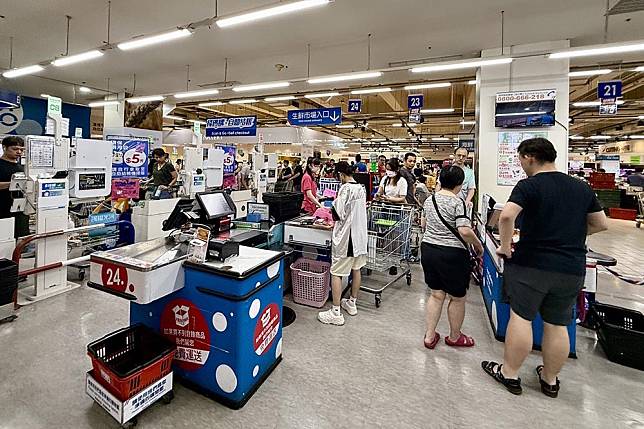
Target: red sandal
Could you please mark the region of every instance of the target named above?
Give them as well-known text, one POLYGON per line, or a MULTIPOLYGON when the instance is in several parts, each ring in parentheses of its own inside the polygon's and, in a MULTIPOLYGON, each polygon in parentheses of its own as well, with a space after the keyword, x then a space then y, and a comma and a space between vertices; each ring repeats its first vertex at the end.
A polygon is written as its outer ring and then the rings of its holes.
POLYGON ((457 340, 456 341, 452 341, 449 337, 450 336, 445 337, 445 342, 448 346, 457 347, 471 347, 475 345, 475 342, 473 338, 461 333, 457 340))
POLYGON ((431 350, 435 348, 438 343, 440 339, 440 334, 437 332, 435 332, 434 336, 431 341, 427 341, 426 337, 424 337, 424 345, 426 348, 431 350))

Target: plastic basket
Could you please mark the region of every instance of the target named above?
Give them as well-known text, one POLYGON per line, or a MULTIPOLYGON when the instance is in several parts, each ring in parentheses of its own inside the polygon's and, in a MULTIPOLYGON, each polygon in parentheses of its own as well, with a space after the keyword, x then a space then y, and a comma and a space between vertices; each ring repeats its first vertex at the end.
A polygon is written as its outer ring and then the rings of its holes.
POLYGON ((630 220, 635 221, 637 216, 637 210, 617 208, 609 208, 609 216, 614 219, 630 220))
POLYGON ((14 302, 14 296, 16 292, 18 283, 18 265, 12 261, 4 258, 0 260, 0 306, 14 302))
POLYGON ((111 333, 87 346, 88 354, 92 361, 94 378, 100 382, 121 400, 125 401, 171 372, 171 365, 176 349, 176 345, 161 335, 142 325, 138 324, 111 333))
POLYGON ((264 203, 269 205, 269 215, 275 219, 275 223, 280 223, 293 218, 299 216, 304 196, 302 193, 292 192, 276 192, 272 193, 264 193, 262 196, 264 203))
POLYGON ((330 288, 330 263, 322 261, 300 258, 290 266, 292 278, 293 296, 294 302, 318 308, 322 307, 326 302, 329 296, 330 288))
POLYGON ((591 309, 591 316, 597 332, 599 343, 610 361, 641 370, 644 370, 644 315, 636 311, 606 304, 594 303, 591 309))

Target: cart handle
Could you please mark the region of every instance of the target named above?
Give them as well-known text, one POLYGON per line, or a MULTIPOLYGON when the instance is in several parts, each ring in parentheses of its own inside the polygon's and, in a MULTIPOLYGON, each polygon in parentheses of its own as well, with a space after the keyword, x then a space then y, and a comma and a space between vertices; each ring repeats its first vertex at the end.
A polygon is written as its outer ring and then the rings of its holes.
POLYGON ((88 281, 87 284, 88 287, 116 296, 122 298, 132 301, 134 301, 138 298, 136 296, 123 292, 116 291, 94 282, 88 281))

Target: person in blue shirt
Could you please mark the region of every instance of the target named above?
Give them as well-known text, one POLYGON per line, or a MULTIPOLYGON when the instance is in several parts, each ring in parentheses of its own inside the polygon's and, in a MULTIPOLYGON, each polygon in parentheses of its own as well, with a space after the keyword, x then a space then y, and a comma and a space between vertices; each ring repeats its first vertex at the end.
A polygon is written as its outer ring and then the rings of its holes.
POLYGON ((366 173, 367 171, 367 167, 365 163, 361 161, 361 156, 362 155, 358 154, 355 156, 356 166, 356 171, 362 173, 366 173))

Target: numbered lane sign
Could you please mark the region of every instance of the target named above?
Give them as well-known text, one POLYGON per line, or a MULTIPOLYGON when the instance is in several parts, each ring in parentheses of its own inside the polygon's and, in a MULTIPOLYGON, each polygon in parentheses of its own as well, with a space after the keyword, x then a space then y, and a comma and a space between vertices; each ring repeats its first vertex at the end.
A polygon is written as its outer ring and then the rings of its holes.
POLYGON ((414 95, 409 95, 408 98, 408 108, 409 110, 422 109, 424 104, 424 96, 421 94, 416 94, 414 95))
POLYGON ((622 80, 618 80, 614 81, 598 82, 598 98, 603 100, 604 99, 614 99, 618 98, 622 96, 622 80))
POLYGON ((350 99, 348 102, 348 112, 351 113, 359 113, 361 112, 362 100, 360 99, 350 99))

